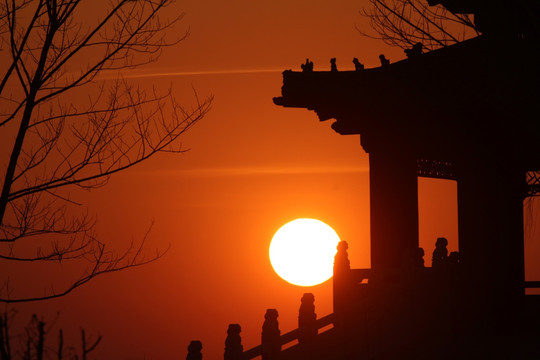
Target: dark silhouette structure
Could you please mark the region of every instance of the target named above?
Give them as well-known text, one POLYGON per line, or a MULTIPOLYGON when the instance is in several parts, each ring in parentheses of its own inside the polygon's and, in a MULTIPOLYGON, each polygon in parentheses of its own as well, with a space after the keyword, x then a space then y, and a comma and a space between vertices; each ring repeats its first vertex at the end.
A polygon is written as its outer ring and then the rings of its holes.
POLYGON ((355 66, 355 70, 357 71, 361 71, 365 69, 363 68, 365 68, 363 64, 359 62, 358 58, 354 57, 356 58, 353 58, 353 63, 355 66))
POLYGON ((493 0, 489 1, 479 0, 470 1, 464 0, 426 0, 430 6, 441 4, 450 11, 457 14, 473 14, 475 26, 480 32, 500 37, 517 36, 522 38, 538 36, 539 29, 540 3, 536 0, 493 0))
POLYGON ((330 59, 331 67, 331 72, 336 72, 338 71, 336 63, 336 58, 332 58, 330 59))
POLYGON ((533 358, 540 356, 540 303, 536 296, 525 294, 526 287, 536 287, 538 283, 524 281, 523 200, 538 191, 537 173, 540 169, 540 105, 539 82, 540 46, 538 5, 520 7, 504 2, 443 0, 442 4, 453 11, 475 13, 483 33, 480 37, 424 54, 420 43, 407 52, 407 59, 391 63, 381 55, 381 67, 362 71, 316 72, 305 76, 292 71, 285 71, 281 97, 273 99, 278 106, 304 108, 315 111, 321 121, 336 119, 331 128, 342 135, 360 135, 361 145, 369 154, 370 170, 371 245, 371 269, 357 271, 344 264, 346 249, 342 244, 337 256, 334 280, 335 325, 355 334, 353 340, 347 341, 350 353, 376 359, 397 358, 533 358), (458 187, 459 253, 448 255, 445 239, 440 239, 433 255, 433 269, 424 267, 418 240, 418 211, 417 176, 456 180, 458 187), (534 18, 522 24, 518 21, 500 27, 505 12, 513 14, 511 19, 534 18))
POLYGON ((202 352, 201 354, 202 349, 202 345, 201 341, 197 340, 193 340, 195 341, 191 341, 187 349, 188 353, 186 357, 186 360, 201 360, 202 358, 202 352))
POLYGON ((301 344, 310 344, 314 342, 317 335, 318 330, 316 326, 316 317, 314 301, 315 301, 314 295, 311 293, 305 293, 301 300, 301 305, 299 310, 298 325, 299 332, 298 341, 301 344))
POLYGON ((447 247, 448 243, 447 239, 443 237, 439 237, 436 242, 435 245, 435 250, 433 251, 432 262, 432 267, 434 268, 438 268, 442 266, 447 262, 448 258, 448 252, 447 247))
POLYGON ((268 309, 266 312, 262 330, 261 339, 261 347, 262 345, 261 354, 263 360, 274 360, 278 359, 281 349, 279 324, 277 319, 278 317, 278 311, 275 309, 268 309))
MULTIPOLYGON (((375 359, 398 358, 492 358, 540 356, 540 302, 537 297, 525 294, 525 288, 539 286, 536 282, 524 282, 523 199, 538 192, 537 173, 540 169, 540 98, 539 93, 540 35, 531 27, 512 26, 503 32, 494 29, 496 20, 488 17, 502 14, 500 8, 489 10, 490 6, 505 4, 514 12, 525 11, 511 7, 510 3, 448 0, 441 3, 466 13, 470 7, 479 12, 484 32, 481 36, 452 46, 423 54, 421 43, 406 52, 408 58, 392 64, 381 54, 381 67, 357 72, 314 72, 308 76, 285 70, 281 97, 273 99, 278 106, 304 108, 315 111, 321 121, 336 119, 331 128, 342 135, 360 135, 361 145, 369 154, 370 168, 371 245, 371 269, 361 270, 349 269, 345 262, 346 246, 340 244, 336 259, 334 279, 335 325, 357 335, 348 344, 351 348, 348 353, 375 359), (446 238, 439 238, 433 255, 433 269, 423 267, 423 250, 419 250, 417 176, 456 180, 458 188, 459 253, 448 255, 446 238)), ((527 16, 535 16, 539 24, 538 12, 528 12, 527 16)))
MULTIPOLYGON (((343 135, 360 135, 361 146, 369 154, 371 253, 371 269, 351 269, 347 253, 348 243, 340 242, 335 258, 333 283, 334 313, 314 321, 317 334, 309 349, 301 342, 280 352, 281 346, 303 336, 300 328, 280 336, 275 309, 267 312, 261 345, 243 353, 247 360, 262 354, 263 359, 426 359, 540 359, 540 296, 526 294, 527 288, 540 287, 540 281, 524 281, 523 200, 540 192, 540 73, 540 14, 538 2, 519 0, 514 7, 510 1, 456 0, 433 0, 456 12, 473 13, 483 35, 457 44, 426 53, 417 44, 407 54, 407 59, 391 63, 381 54, 381 67, 359 71, 296 72, 288 70, 283 73, 282 97, 273 98, 276 105, 314 110, 321 121, 335 119, 331 129, 343 135), (437 238, 432 267, 424 267, 424 250, 418 247, 418 176, 453 180, 457 182, 459 252, 448 253, 446 238, 437 238), (511 14, 509 23, 497 28, 505 12, 511 14), (333 329, 321 331, 327 324, 333 324, 333 329)), ((311 306, 301 306, 301 313, 311 314, 311 306)))
POLYGON ((314 66, 313 62, 308 59, 310 58, 307 58, 305 63, 300 65, 303 72, 313 72, 313 66, 314 66))
POLYGON ((382 55, 379 55, 379 59, 381 64, 381 67, 385 67, 389 65, 390 63, 390 61, 386 58, 384 54, 380 54, 382 55))
POLYGON ((407 58, 412 59, 410 58, 415 58, 421 55, 423 51, 423 44, 419 42, 420 43, 416 43, 411 49, 405 49, 404 51, 407 57, 407 58))
POLYGON ((224 360, 243 360, 243 347, 241 342, 241 338, 240 334, 241 330, 241 326, 238 324, 230 324, 227 333, 227 337, 225 343, 224 360))
POLYGON ((334 313, 318 319, 317 320, 314 305, 314 297, 312 293, 307 293, 302 296, 298 319, 300 327, 287 333, 280 335, 279 325, 277 321, 277 311, 274 309, 268 309, 265 316, 262 333, 262 344, 255 347, 244 352, 243 355, 245 360, 256 358, 262 356, 262 358, 285 359, 328 359, 335 355, 335 347, 331 345, 336 338, 336 332, 326 328, 334 323, 334 313), (286 347, 295 341, 299 342, 295 345, 286 347))

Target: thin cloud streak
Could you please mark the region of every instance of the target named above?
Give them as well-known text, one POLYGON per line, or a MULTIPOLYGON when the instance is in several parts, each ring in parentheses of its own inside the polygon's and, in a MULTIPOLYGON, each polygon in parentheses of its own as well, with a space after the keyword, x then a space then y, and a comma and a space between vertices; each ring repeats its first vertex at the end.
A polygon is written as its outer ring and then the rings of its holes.
POLYGON ((223 177, 246 176, 277 175, 295 175, 318 174, 334 174, 357 173, 368 173, 368 167, 352 166, 321 166, 319 167, 260 167, 216 168, 205 168, 182 170, 162 170, 149 172, 148 174, 155 175, 163 175, 172 176, 170 175, 197 177, 223 177))
POLYGON ((173 71, 169 72, 146 72, 142 73, 124 72, 104 72, 97 78, 100 80, 107 80, 119 78, 130 79, 138 78, 159 77, 184 76, 194 76, 217 75, 251 74, 264 73, 279 73, 283 72, 283 68, 278 68, 274 69, 259 69, 237 70, 220 70, 198 71, 191 71, 177 72, 173 71))

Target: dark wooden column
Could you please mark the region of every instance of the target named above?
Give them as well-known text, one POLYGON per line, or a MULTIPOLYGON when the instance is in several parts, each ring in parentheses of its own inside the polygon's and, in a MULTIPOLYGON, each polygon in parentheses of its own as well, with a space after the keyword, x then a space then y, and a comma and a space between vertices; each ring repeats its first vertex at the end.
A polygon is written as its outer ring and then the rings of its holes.
POLYGON ((517 168, 505 167, 500 164, 472 164, 462 170, 458 180, 458 201, 459 245, 461 265, 466 275, 462 280, 468 284, 468 297, 476 299, 478 309, 470 309, 476 313, 483 312, 485 316, 500 324, 505 323, 501 316, 509 318, 516 314, 511 310, 517 310, 524 294, 523 202, 525 179, 525 173, 517 168))
POLYGON ((377 272, 400 268, 404 259, 417 253, 418 245, 418 196, 416 159, 405 152, 399 147, 395 146, 389 148, 370 149, 369 156, 370 170, 371 250, 371 268, 377 272))

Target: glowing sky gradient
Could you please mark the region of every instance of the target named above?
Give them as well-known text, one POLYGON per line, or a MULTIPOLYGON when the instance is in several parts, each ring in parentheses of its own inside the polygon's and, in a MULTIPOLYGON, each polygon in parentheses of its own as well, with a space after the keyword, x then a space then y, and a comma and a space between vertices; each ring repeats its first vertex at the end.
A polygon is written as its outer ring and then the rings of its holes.
MULTIPOLYGON (((83 326, 89 334, 102 334, 104 339, 92 357, 103 359, 162 359, 185 358, 190 340, 202 340, 204 359, 221 359, 228 323, 240 323, 244 349, 258 345, 264 313, 267 308, 278 308, 282 334, 296 328, 300 298, 306 290, 315 294, 316 313, 321 317, 332 312, 331 282, 305 289, 289 284, 275 274, 268 259, 268 247, 274 233, 286 222, 303 217, 319 219, 330 225, 349 245, 351 267, 369 268, 369 192, 368 155, 361 149, 359 136, 340 136, 330 129, 331 122, 320 123, 315 113, 299 109, 286 109, 273 105, 272 97, 280 95, 282 70, 299 68, 307 56, 314 61, 316 70, 330 69, 329 59, 336 56, 338 69, 353 69, 352 58, 357 57, 368 67, 378 66, 380 52, 393 61, 405 57, 401 49, 392 49, 377 41, 360 35, 356 27, 367 29, 368 23, 358 13, 366 1, 300 0, 181 0, 172 11, 185 11, 186 15, 177 30, 180 35, 189 29, 190 36, 176 47, 166 49, 159 61, 144 68, 122 73, 123 77, 148 87, 171 87, 187 107, 194 105, 195 96, 215 96, 211 112, 187 134, 182 143, 191 151, 179 156, 160 156, 141 166, 113 177, 107 186, 90 194, 79 195, 97 216, 97 230, 103 240, 120 250, 134 239, 140 239, 154 221, 147 249, 149 256, 157 249, 171 248, 163 259, 149 265, 99 278, 67 297, 41 304, 29 304, 18 307, 21 321, 25 321, 33 311, 45 315, 51 323, 60 310, 58 325, 72 333, 65 343, 79 344, 78 329, 83 326)), ((421 179, 419 183, 420 239, 429 258, 438 235, 449 238, 449 251, 456 251, 457 225, 456 185, 451 182, 421 179)), ((28 283, 36 280, 24 272, 18 280, 28 283)), ((113 79, 115 73, 103 73, 101 79, 113 79)))

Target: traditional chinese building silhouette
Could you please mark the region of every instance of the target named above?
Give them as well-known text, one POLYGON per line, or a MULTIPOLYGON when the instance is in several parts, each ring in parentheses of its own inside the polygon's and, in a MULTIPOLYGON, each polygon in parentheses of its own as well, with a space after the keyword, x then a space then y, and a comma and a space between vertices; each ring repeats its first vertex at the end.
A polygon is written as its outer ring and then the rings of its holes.
MULTIPOLYGON (((321 121, 336 119, 331 128, 342 135, 360 135, 361 146, 369 154, 371 234, 371 269, 351 269, 347 256, 347 243, 340 243, 334 266, 334 313, 316 321, 308 302, 299 311, 304 317, 298 330, 273 338, 280 346, 265 344, 264 330, 261 346, 245 351, 242 358, 249 359, 261 355, 265 359, 540 359, 540 296, 526 294, 526 288, 540 288, 540 282, 524 281, 523 200, 539 192, 540 156, 540 6, 538 0, 492 1, 431 0, 431 4, 441 3, 454 13, 472 13, 483 35, 445 48, 423 53, 421 44, 413 47, 402 61, 390 62, 382 55, 380 68, 363 69, 355 59, 355 71, 313 71, 313 63, 307 61, 302 72, 288 70, 283 73, 282 96, 273 99, 276 105, 314 110, 321 121), (419 176, 455 180, 457 184, 459 251, 448 254, 445 241, 440 238, 434 254, 425 254, 419 247, 417 180, 419 176), (297 338, 310 340, 280 351, 271 351, 297 338), (433 268, 424 267, 423 256, 433 256, 433 268), (332 323, 333 329, 315 335, 318 329, 332 323)), ((276 334, 277 315, 272 323, 276 334)))

